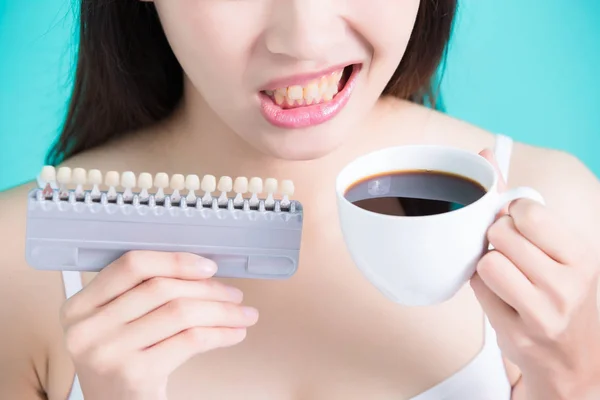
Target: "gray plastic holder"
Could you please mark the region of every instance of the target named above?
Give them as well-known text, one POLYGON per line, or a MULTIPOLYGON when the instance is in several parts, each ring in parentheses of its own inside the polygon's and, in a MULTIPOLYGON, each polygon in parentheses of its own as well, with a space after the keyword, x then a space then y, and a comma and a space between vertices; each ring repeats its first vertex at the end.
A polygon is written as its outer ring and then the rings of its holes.
POLYGON ((187 205, 184 197, 179 204, 171 205, 167 194, 164 204, 140 204, 137 193, 130 203, 123 202, 122 194, 113 202, 108 202, 103 191, 101 200, 92 201, 88 191, 83 199, 76 199, 72 191, 65 200, 60 198, 56 189, 50 198, 44 197, 41 189, 33 189, 28 196, 28 204, 26 236, 26 260, 31 267, 41 270, 98 272, 130 250, 144 250, 193 253, 214 260, 218 266, 217 277, 264 279, 287 279, 297 271, 298 266, 303 220, 302 205, 296 201, 291 201, 289 208, 283 210, 278 199, 272 210, 265 209, 263 199, 255 208, 249 208, 247 199, 242 209, 234 208, 230 198, 226 206, 218 206, 216 198, 207 206, 199 202, 193 205, 187 205))

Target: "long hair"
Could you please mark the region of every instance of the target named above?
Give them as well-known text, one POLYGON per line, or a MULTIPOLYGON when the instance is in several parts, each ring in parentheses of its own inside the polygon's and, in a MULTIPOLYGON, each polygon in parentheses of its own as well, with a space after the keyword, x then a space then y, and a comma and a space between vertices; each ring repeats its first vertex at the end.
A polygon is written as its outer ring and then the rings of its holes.
MULTIPOLYGON (((46 157, 46 163, 54 165, 76 154, 101 145, 111 140, 156 123, 171 114, 183 95, 183 71, 171 49, 163 30, 153 3, 136 0, 105 1, 101 0, 81 0, 79 19, 78 53, 73 88, 66 117, 59 136, 46 157)), ((443 58, 450 37, 458 0, 421 0, 415 25, 403 59, 382 94, 435 106, 437 97, 435 74, 443 58)))

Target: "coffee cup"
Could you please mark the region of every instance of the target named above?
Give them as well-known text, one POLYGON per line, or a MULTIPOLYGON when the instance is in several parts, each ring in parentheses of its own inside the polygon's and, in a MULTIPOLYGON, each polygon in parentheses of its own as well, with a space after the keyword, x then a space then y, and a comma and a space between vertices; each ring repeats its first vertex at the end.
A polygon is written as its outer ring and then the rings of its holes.
MULTIPOLYGON (((430 145, 410 145, 382 149, 357 158, 343 168, 336 178, 338 214, 344 240, 355 265, 374 286, 393 302, 409 306, 422 306, 438 304, 452 298, 474 274, 478 262, 488 249, 487 232, 501 210, 516 199, 526 198, 545 204, 542 195, 530 187, 519 187, 500 193, 498 187, 500 177, 491 163, 480 155, 458 148, 430 145), (399 197, 411 182, 404 179, 402 187, 394 183, 394 177, 404 172, 415 174, 438 174, 459 179, 481 188, 481 194, 459 208, 431 215, 411 216, 385 214, 366 209, 357 205, 356 198, 399 197), (353 192, 354 199, 349 193, 359 182, 362 189, 353 192)), ((441 201, 456 187, 451 180, 437 180, 445 183, 437 185, 435 180, 419 182, 425 175, 414 175, 422 177, 412 181, 416 195, 424 190, 441 201)), ((462 196, 468 191, 465 186, 452 194, 462 196)))

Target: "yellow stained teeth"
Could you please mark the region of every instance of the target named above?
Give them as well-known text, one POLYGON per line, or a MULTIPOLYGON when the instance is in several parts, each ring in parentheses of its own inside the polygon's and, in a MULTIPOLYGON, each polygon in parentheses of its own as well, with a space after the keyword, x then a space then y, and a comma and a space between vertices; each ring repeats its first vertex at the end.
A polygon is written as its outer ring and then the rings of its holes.
POLYGON ((293 85, 286 88, 279 88, 273 91, 265 91, 266 94, 273 97, 274 101, 277 105, 291 107, 295 106, 317 104, 326 101, 330 101, 338 92, 338 86, 343 74, 343 69, 327 75, 326 75, 311 82, 304 86, 297 85, 293 85))
POLYGON ((302 86, 296 85, 294 86, 290 86, 288 89, 287 96, 288 94, 289 99, 295 100, 299 100, 303 98, 303 90, 302 86))

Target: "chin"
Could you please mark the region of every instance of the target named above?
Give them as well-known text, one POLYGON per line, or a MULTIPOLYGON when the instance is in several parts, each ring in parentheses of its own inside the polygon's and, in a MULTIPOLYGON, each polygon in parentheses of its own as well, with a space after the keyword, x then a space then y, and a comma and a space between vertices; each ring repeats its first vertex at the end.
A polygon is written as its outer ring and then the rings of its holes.
POLYGON ((310 129, 293 130, 289 130, 282 132, 263 132, 259 133, 255 132, 249 135, 244 135, 245 141, 260 152, 266 155, 280 160, 297 161, 306 161, 322 159, 334 153, 347 141, 349 132, 348 128, 340 127, 344 124, 324 124, 320 127, 314 127, 310 129))

